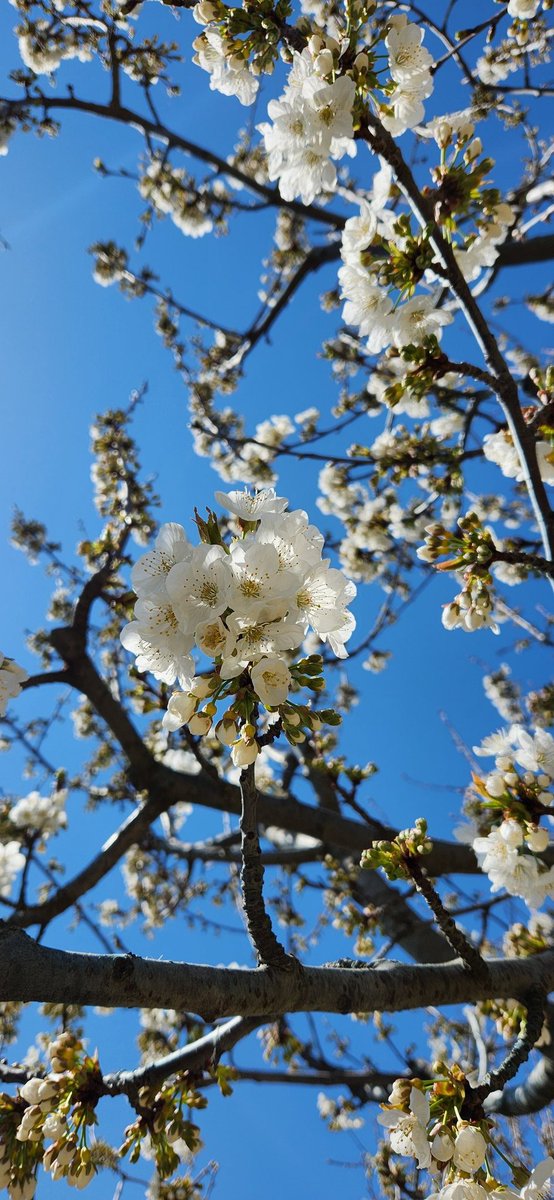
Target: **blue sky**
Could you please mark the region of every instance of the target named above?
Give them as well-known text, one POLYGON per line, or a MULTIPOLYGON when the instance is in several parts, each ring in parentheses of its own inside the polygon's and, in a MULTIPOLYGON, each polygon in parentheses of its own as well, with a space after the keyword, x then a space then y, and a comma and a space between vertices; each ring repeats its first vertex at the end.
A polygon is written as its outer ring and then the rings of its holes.
MULTIPOLYGON (((97 155, 111 168, 135 169, 141 140, 134 131, 67 114, 58 139, 18 135, 0 164, 0 233, 9 247, 1 253, 3 426, 0 513, 0 559, 3 575, 2 648, 33 670, 33 661, 24 648, 24 632, 41 624, 52 583, 8 544, 12 505, 44 521, 70 558, 77 540, 98 526, 90 488, 89 426, 96 412, 125 404, 131 391, 147 380, 148 392, 134 422, 146 475, 153 476, 162 498, 161 519, 189 523, 194 505, 207 505, 220 482, 208 463, 192 454, 184 387, 154 330, 149 300, 127 302, 115 288, 103 289, 93 283, 88 245, 111 238, 131 248, 142 205, 132 182, 103 179, 91 169, 97 155)), ((343 746, 354 761, 376 760, 381 771, 362 790, 371 811, 401 826, 424 812, 434 833, 448 837, 470 772, 441 713, 469 747, 501 723, 481 689, 482 667, 495 668, 514 638, 503 629, 501 635, 446 633, 440 624, 440 604, 453 596, 453 582, 439 577, 379 645, 394 652, 389 670, 375 678, 354 665, 351 676, 363 694, 343 732, 343 746)), ((261 1183, 267 1200, 275 1200, 293 1186, 308 1199, 339 1188, 343 1200, 355 1200, 365 1192, 361 1173, 335 1166, 321 1173, 327 1157, 355 1161, 360 1151, 350 1134, 329 1139, 307 1088, 267 1090, 242 1083, 231 1102, 210 1094, 210 1106, 201 1121, 208 1156, 222 1163, 215 1196, 228 1200, 236 1195, 239 1178, 242 1200, 257 1200, 261 1183), (245 1121, 253 1157, 246 1171, 245 1121)), ((181 301, 233 325, 247 325, 256 311, 260 259, 270 246, 271 222, 265 216, 236 219, 229 239, 186 240, 167 220, 153 228, 140 259, 151 264, 181 301)), ((322 339, 333 331, 333 319, 318 315, 317 296, 334 282, 331 269, 307 284, 274 332, 271 346, 259 346, 232 401, 252 425, 263 416, 317 406, 326 412, 336 400, 335 388, 327 365, 315 356, 322 339)), ((208 92, 207 78, 189 63, 177 70, 186 85, 181 99, 159 102, 173 125, 227 154, 245 114, 237 104, 208 92)), ((165 929, 159 941, 132 943, 143 952, 204 961, 249 960, 244 934, 212 940, 178 922, 165 929)), ((91 1044, 98 1043, 106 1070, 135 1062, 134 1027, 128 1013, 93 1020, 91 1044)), ((114 814, 71 812, 69 833, 54 846, 57 855, 67 854, 71 873, 87 859, 89 845, 113 828, 114 814)), ((326 524, 314 505, 316 472, 310 464, 299 471, 284 460, 278 485, 294 506, 306 507, 317 524, 326 524)), ((498 124, 487 123, 499 183, 512 178, 513 144, 498 124)), ((13 9, 5 5, 0 12, 0 70, 3 78, 17 63, 13 9)), ((173 15, 154 4, 145 19, 187 42, 199 31, 187 15, 176 25, 173 15)), ((82 78, 81 94, 103 94, 107 84, 99 69, 63 67, 61 79, 82 78)), ((517 308, 505 321, 539 349, 548 333, 517 308)), ((546 665, 535 650, 514 664, 525 691, 541 679, 546 665)), ((48 930, 53 944, 98 949, 86 930, 67 942, 67 917, 48 930)), ((80 754, 60 728, 51 741, 61 765, 74 768, 80 754)), ((381 592, 362 588, 356 607, 361 625, 380 607, 381 592)), ((4 761, 3 789, 26 793, 16 755, 4 761)), ((190 819, 191 837, 220 829, 220 819, 203 811, 190 819)), ((504 276, 500 288, 522 294, 523 279, 516 270, 504 276)), ((258 1063, 254 1042, 237 1054, 238 1063, 258 1063)), ((33 695, 20 702, 24 716, 40 711, 39 698, 33 695)), ((92 1200, 107 1196, 104 1176, 87 1191, 92 1200)), ((368 1110, 361 1142, 371 1148, 373 1116, 368 1110)), ((432 111, 453 107, 452 98, 439 90, 432 111)), ((535 587, 531 603, 548 605, 548 589, 535 587)), ((421 1022, 398 1021, 416 1041, 421 1022)), ((545 271, 533 273, 532 291, 540 290, 545 271)), ((469 338, 462 335, 459 356, 470 353, 469 338)), ((468 24, 483 7, 468 3, 468 24)), ((39 1194, 48 1198, 55 1190, 46 1181, 39 1194)), ((111 880, 95 899, 115 892, 111 880)), ((240 929, 236 912, 228 920, 240 929)), ((376 436, 376 421, 366 436, 376 436)))

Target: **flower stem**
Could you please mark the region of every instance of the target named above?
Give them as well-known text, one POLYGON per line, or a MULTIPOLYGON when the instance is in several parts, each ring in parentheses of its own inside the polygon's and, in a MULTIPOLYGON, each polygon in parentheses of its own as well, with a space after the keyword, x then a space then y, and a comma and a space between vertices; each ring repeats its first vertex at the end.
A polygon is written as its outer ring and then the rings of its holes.
POLYGON ((242 866, 240 875, 245 916, 249 937, 258 957, 258 964, 282 970, 291 970, 298 963, 294 956, 288 954, 274 934, 270 918, 266 910, 263 897, 263 883, 264 871, 261 861, 261 853, 257 829, 256 811, 257 807, 257 793, 254 774, 254 762, 242 770, 240 780, 241 802, 240 826, 242 866))

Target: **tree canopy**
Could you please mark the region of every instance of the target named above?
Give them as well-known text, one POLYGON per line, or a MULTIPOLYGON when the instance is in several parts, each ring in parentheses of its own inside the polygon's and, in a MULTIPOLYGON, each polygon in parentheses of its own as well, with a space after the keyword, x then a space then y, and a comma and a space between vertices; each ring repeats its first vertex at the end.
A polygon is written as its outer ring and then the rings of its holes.
POLYGON ((175 1200, 329 1188, 402 1200, 537 1200, 554 1173, 550 1104, 554 1095, 553 789, 554 371, 545 335, 554 320, 550 0, 344 0, 246 0, 237 8, 218 0, 14 0, 1 17, 0 151, 7 198, 2 224, 9 391, 4 477, 14 509, 4 583, 10 599, 0 654, 0 742, 5 770, 0 810, 0 1182, 13 1200, 88 1186, 90 1195, 175 1200), (86 424, 92 437, 91 504, 82 481, 86 424), (300 1169, 282 1148, 302 1128, 300 1169))

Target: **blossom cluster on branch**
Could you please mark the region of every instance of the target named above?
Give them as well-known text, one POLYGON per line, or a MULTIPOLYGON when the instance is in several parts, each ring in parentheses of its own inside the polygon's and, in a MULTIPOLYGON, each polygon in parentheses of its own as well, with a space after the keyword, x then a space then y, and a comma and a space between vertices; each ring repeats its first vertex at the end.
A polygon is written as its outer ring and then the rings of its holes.
POLYGON ((539 1195, 554 1172, 554 1158, 548 1156, 531 1171, 525 1171, 517 1161, 511 1164, 513 1179, 524 1185, 516 1191, 506 1186, 495 1174, 492 1164, 492 1154, 497 1149, 503 1161, 508 1161, 496 1140, 493 1122, 483 1117, 464 1115, 464 1101, 471 1103, 471 1092, 459 1068, 453 1067, 446 1078, 433 1081, 399 1079, 395 1082, 387 1104, 377 1121, 389 1131, 390 1145, 396 1154, 415 1158, 419 1168, 429 1171, 434 1187, 432 1197, 442 1200, 486 1200, 490 1195, 496 1200, 531 1200, 539 1195))
POLYGON ((255 707, 259 702, 282 723, 287 739, 294 744, 304 739, 303 728, 318 729, 327 715, 289 700, 289 693, 305 686, 317 693, 325 686, 321 676, 322 659, 315 655, 294 662, 294 654, 310 629, 340 658, 346 657, 345 645, 356 625, 348 606, 357 592, 354 584, 322 557, 323 537, 302 510, 286 511, 289 502, 268 488, 256 493, 242 492, 216 493, 216 499, 234 517, 236 536, 226 545, 215 515, 208 509, 208 519, 196 518, 202 540, 199 546, 191 545, 181 525, 165 524, 157 537, 155 549, 143 556, 133 568, 133 586, 138 596, 134 620, 122 629, 122 644, 136 655, 137 668, 170 685, 177 679, 183 690, 172 694, 162 723, 172 732, 187 724, 191 733, 205 735, 211 730, 219 700, 230 704, 215 728, 221 743, 231 746, 234 765, 244 766, 258 756, 255 707), (193 647, 215 662, 208 675, 195 676, 193 647))
POLYGON ((538 729, 532 734, 520 725, 515 724, 487 737, 474 752, 480 756, 495 756, 495 768, 484 779, 474 776, 474 797, 469 803, 469 809, 486 835, 473 837, 472 843, 482 870, 488 875, 494 893, 504 888, 509 894, 520 897, 533 909, 539 908, 548 898, 554 898, 554 866, 548 867, 541 857, 552 843, 548 825, 552 812, 554 772, 554 738, 545 730, 538 729))

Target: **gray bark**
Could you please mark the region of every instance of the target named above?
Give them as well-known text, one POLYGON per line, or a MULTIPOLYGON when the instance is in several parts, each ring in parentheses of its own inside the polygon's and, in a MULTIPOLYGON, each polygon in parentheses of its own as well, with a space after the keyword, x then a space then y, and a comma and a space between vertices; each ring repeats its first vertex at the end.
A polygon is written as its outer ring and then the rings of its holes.
POLYGON ((238 1014, 259 1017, 295 1011, 321 1011, 339 1013, 407 1010, 421 1007, 474 1002, 488 998, 524 997, 534 987, 546 992, 554 987, 554 950, 527 958, 487 961, 481 973, 469 971, 461 962, 432 965, 411 965, 389 962, 366 968, 343 968, 328 964, 282 972, 266 968, 244 970, 146 959, 132 955, 95 955, 74 953, 43 947, 19 930, 4 927, 0 932, 0 999, 104 1006, 185 1009, 209 1021, 238 1014))

